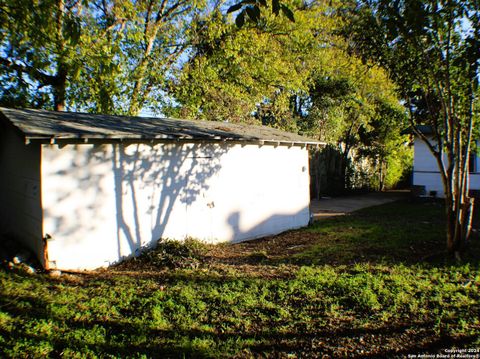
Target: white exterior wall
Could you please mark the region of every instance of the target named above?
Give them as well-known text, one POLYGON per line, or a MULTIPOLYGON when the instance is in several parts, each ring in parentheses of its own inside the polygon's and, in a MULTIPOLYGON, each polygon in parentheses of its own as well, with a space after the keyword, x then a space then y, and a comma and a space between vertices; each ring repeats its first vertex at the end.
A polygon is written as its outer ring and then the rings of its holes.
POLYGON ((1 170, 0 179, 0 234, 11 237, 22 242, 22 244, 37 254, 39 261, 44 265, 42 234, 42 217, 40 191, 40 146, 32 144, 26 146, 23 137, 11 126, 6 123, 0 123, 0 166, 1 170))
MULTIPOLYGON (((425 186, 427 196, 431 191, 436 191, 438 197, 444 197, 444 190, 440 174, 437 163, 424 141, 418 138, 415 138, 414 147, 414 162, 413 181, 413 185, 425 186)), ((470 189, 480 189, 480 173, 476 172, 477 173, 470 173, 470 189)), ((478 156, 476 158, 476 170, 480 169, 480 160, 478 156)))
POLYGON ((98 145, 82 144, 63 147, 44 145, 42 153, 42 189, 44 230, 51 238, 48 242, 49 267, 65 269, 90 269, 108 265, 140 251, 142 247, 155 244, 159 238, 182 239, 191 237, 210 242, 239 241, 272 234, 307 225, 309 220, 309 188, 308 151, 299 147, 213 144, 155 145, 138 144, 130 145, 98 145))

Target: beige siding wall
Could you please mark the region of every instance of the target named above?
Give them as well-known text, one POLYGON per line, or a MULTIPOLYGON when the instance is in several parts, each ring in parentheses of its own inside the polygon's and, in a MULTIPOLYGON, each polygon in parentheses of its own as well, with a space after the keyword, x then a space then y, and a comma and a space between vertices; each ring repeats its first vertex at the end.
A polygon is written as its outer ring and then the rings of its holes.
POLYGON ((0 233, 12 236, 19 240, 36 254, 39 260, 43 263, 42 220, 40 170, 40 146, 36 144, 26 145, 22 137, 17 133, 15 129, 6 123, 1 123, 0 128, 0 167, 1 171, 0 180, 0 233))
POLYGON ((181 239, 192 237, 210 242, 239 241, 276 233, 307 225, 309 218, 309 190, 308 151, 299 147, 213 144, 157 145, 136 144, 132 145, 84 145, 62 147, 44 145, 42 152, 42 194, 44 209, 44 233, 52 236, 48 243, 50 266, 64 269, 89 269, 108 265, 128 256, 138 254, 143 247, 155 244, 159 238, 181 239))

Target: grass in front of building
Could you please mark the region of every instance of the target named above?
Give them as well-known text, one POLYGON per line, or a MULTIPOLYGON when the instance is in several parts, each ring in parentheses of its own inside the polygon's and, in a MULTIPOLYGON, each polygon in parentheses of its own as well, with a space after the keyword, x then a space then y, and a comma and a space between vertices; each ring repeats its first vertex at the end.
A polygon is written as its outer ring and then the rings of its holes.
POLYGON ((480 248, 478 237, 472 240, 470 253, 460 265, 447 259, 441 251, 445 244, 442 206, 436 203, 398 202, 363 210, 348 216, 319 221, 310 227, 259 240, 231 245, 208 246, 189 240, 183 245, 165 241, 154 251, 110 269, 87 273, 72 273, 53 278, 45 274, 30 275, 19 270, 0 270, 0 352, 2 357, 173 357, 184 356, 219 357, 256 357, 319 356, 364 356, 392 357, 421 352, 433 353, 451 347, 480 348, 480 248))

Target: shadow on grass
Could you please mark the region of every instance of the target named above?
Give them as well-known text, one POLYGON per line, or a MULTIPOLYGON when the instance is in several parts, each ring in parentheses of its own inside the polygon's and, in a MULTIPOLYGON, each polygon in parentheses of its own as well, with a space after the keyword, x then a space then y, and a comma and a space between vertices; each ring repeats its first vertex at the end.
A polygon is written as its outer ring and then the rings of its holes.
POLYGON ((421 352, 435 352, 451 346, 464 347, 478 345, 479 285, 477 248, 468 262, 448 270, 448 261, 430 256, 444 247, 443 207, 438 203, 399 202, 362 210, 347 216, 320 221, 307 228, 245 243, 208 247, 209 252, 195 269, 155 269, 148 260, 152 255, 138 258, 119 268, 91 273, 53 278, 43 275, 16 274, 0 270, 0 353, 5 357, 109 356, 128 357, 256 357, 284 357, 293 353, 298 356, 369 357, 392 357, 421 352), (269 270, 288 273, 273 279, 264 274, 269 270), (252 275, 243 266, 255 267, 258 275, 252 275))
POLYGON ((317 221, 307 228, 257 240, 226 246, 224 252, 213 256, 212 261, 228 265, 277 266, 285 264, 306 265, 351 265, 359 263, 382 264, 419 264, 438 267, 452 266, 468 264, 478 266, 480 262, 480 244, 478 233, 479 226, 477 218, 472 236, 461 262, 458 263, 446 253, 445 219, 442 201, 400 201, 364 209, 347 215, 317 221))
MULTIPOLYGON (((181 357, 188 355, 193 355, 202 357, 212 355, 212 350, 208 346, 196 345, 191 339, 198 338, 197 342, 201 344, 202 339, 213 341, 215 337, 212 333, 202 332, 195 330, 188 331, 176 329, 168 330, 161 330, 150 327, 151 323, 131 323, 127 317, 123 320, 101 319, 87 320, 70 320, 52 313, 48 308, 50 303, 34 297, 1 296, 0 301, 1 313, 7 313, 19 323, 29 323, 25 325, 17 325, 9 330, 5 330, 0 319, 0 351, 7 357, 13 358, 17 355, 39 357, 46 353, 41 351, 42 343, 49 343, 48 357, 72 356, 109 356, 134 357, 146 356, 150 358, 181 357), (57 333, 42 331, 38 323, 46 323, 55 329, 57 333), (10 353, 15 355, 9 355, 5 343, 11 344, 10 353)), ((142 314, 141 309, 138 314, 142 314)))
MULTIPOLYGON (((167 330, 156 327, 150 318, 144 317, 144 321, 138 320, 132 322, 133 312, 127 317, 115 319, 84 319, 72 320, 55 314, 49 309, 51 302, 30 296, 7 296, 0 297, 0 311, 16 319, 17 323, 24 323, 8 330, 0 324, 0 333, 1 343, 15 343, 10 349, 15 353, 35 357, 41 353, 37 350, 45 343, 49 343, 49 350, 46 356, 81 355, 135 357, 146 356, 150 358, 181 357, 187 356, 202 357, 232 356, 243 352, 246 356, 253 355, 281 356, 293 353, 310 356, 319 354, 335 356, 392 357, 421 352, 438 352, 442 349, 454 346, 465 347, 475 342, 475 335, 452 336, 440 334, 433 329, 435 323, 431 320, 411 320, 407 323, 396 322, 388 323, 379 322, 369 326, 361 326, 348 320, 328 318, 320 308, 312 309, 310 313, 311 321, 293 320, 275 321, 266 319, 257 319, 257 323, 247 329, 236 328, 232 325, 222 326, 223 317, 213 311, 208 312, 208 321, 214 322, 209 331, 196 328, 187 329, 183 326, 171 325, 167 330), (48 323, 50 327, 55 328, 54 332, 43 330, 35 323, 48 323)), ((265 308, 259 307, 253 311, 260 317, 265 308)), ((145 316, 145 308, 139 309, 137 315, 145 316)), ((244 321, 249 318, 230 318, 244 321)), ((264 318, 268 318, 268 312, 263 312, 264 318)))
POLYGON ((480 244, 478 236, 478 217, 474 221, 472 237, 464 254, 462 262, 458 263, 446 253, 446 230, 444 208, 443 202, 439 200, 429 200, 427 201, 404 201, 368 208, 354 213, 349 216, 335 218, 328 221, 319 221, 305 231, 320 234, 319 242, 297 256, 297 260, 311 261, 316 264, 323 263, 351 264, 353 262, 363 262, 393 264, 422 264, 439 267, 461 265, 467 264, 478 266, 480 259, 480 244))

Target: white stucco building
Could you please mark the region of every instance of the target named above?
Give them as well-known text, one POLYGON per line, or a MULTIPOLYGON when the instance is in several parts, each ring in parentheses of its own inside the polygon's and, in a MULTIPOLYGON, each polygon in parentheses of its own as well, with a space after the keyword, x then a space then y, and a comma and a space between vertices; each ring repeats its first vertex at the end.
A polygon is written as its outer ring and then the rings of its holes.
MULTIPOLYGON (((444 190, 437 162, 428 147, 422 139, 415 135, 414 142, 414 153, 413 176, 412 184, 415 186, 422 186, 425 190, 425 195, 430 196, 444 197, 444 190)), ((469 178, 470 190, 480 190, 480 159, 473 152, 470 158, 470 171, 469 178)), ((432 134, 430 126, 419 126, 419 130, 423 133, 428 136, 432 134)))
POLYGON ((181 239, 191 237, 210 242, 240 241, 273 234, 307 225, 309 220, 309 178, 307 145, 317 142, 300 136, 261 126, 246 126, 215 122, 204 122, 151 118, 138 118, 29 110, 17 110, 2 108, 0 114, 0 233, 18 239, 35 252, 44 266, 50 269, 90 269, 107 266, 129 256, 138 254, 143 248, 155 244, 160 238, 181 239))

